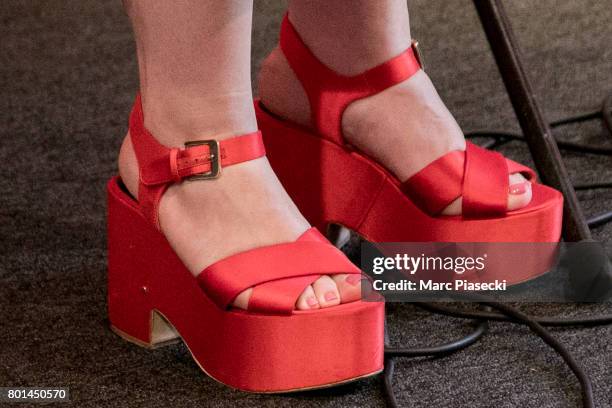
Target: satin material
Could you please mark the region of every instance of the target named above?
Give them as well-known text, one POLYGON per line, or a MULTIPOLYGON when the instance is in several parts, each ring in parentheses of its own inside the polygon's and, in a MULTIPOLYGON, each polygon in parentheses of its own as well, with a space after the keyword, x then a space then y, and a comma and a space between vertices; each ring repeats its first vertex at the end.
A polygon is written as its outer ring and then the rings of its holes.
POLYGON ((386 62, 355 76, 342 76, 321 63, 303 41, 289 20, 289 16, 285 15, 281 26, 280 41, 280 46, 290 66, 301 83, 309 99, 313 123, 318 133, 325 137, 338 143, 343 141, 341 120, 343 112, 351 102, 380 92, 409 78, 420 69, 420 65, 412 47, 386 62))
POLYGON ((402 191, 416 203, 421 208, 428 213, 434 215, 438 214, 451 203, 462 195, 464 176, 465 155, 464 151, 452 151, 430 163, 430 164, 404 182, 401 186, 402 191))
MULTIPOLYGON (((160 144, 144 126, 144 119, 140 94, 136 97, 129 121, 129 132, 140 170, 140 183, 138 191, 138 201, 144 216, 149 220, 159 229, 158 210, 159 201, 170 183, 180 182, 186 177, 211 171, 211 158, 209 146, 201 145, 181 149, 177 148, 169 148, 160 144)), ((266 155, 260 131, 253 133, 239 136, 219 142, 221 168, 227 166, 255 159, 266 155)))
MULTIPOLYGON (((147 164, 141 168, 140 181, 147 186, 155 186, 160 184, 177 183, 190 176, 211 172, 212 167, 211 148, 207 145, 199 145, 186 148, 171 148, 155 158, 150 158, 147 164)), ((220 150, 219 157, 221 168, 226 167, 265 156, 265 150, 260 131, 220 141, 219 146, 220 150)))
MULTIPOLYGON (((312 228, 304 233, 297 241, 253 249, 226 258, 206 268, 198 277, 202 289, 222 308, 227 308, 237 295, 248 288, 254 288, 252 298, 249 302, 249 310, 264 313, 291 314, 301 291, 323 274, 361 273, 341 252, 327 241, 316 229, 312 228)), ((159 200, 170 184, 180 182, 188 177, 211 171, 213 159, 209 145, 194 145, 183 149, 163 147, 145 127, 140 96, 138 94, 130 118, 130 134, 140 169, 139 205, 144 216, 159 229, 158 214, 159 200)), ((219 141, 219 159, 221 168, 265 156, 265 151, 260 131, 219 141)))
MULTIPOLYGON (((355 301, 328 308, 305 311, 295 310, 295 302, 305 287, 323 274, 362 273, 315 229, 308 230, 295 242, 258 248, 231 256, 210 266, 197 278, 185 267, 159 229, 157 206, 168 185, 211 169, 211 151, 207 145, 199 145, 183 149, 162 147, 144 127, 140 97, 137 97, 130 119, 130 132, 140 171, 139 197, 137 202, 120 187, 118 177, 108 182, 108 298, 109 318, 115 331, 130 341, 150 348, 168 340, 156 331, 156 325, 170 323, 185 343, 200 367, 216 380, 242 390, 258 392, 283 392, 327 386, 373 374, 383 370, 383 348, 384 302, 355 301), (235 296, 247 287, 254 287, 247 312, 228 307, 235 296), (153 319, 154 314, 162 315, 163 319, 153 319)), ((221 167, 261 157, 265 154, 260 133, 256 132, 219 142, 221 167)))
POLYGON ((161 347, 168 338, 158 337, 153 317, 154 313, 162 316, 175 329, 202 370, 216 380, 237 389, 253 392, 286 392, 332 385, 377 373, 383 369, 384 331, 384 302, 355 301, 328 308, 307 311, 294 310, 290 316, 221 308, 207 296, 196 279, 177 256, 164 237, 149 221, 143 218, 138 203, 123 191, 116 176, 108 182, 108 303, 109 319, 114 330, 128 340, 149 347, 161 347))
MULTIPOLYGON (((269 160, 286 190, 310 223, 324 232, 330 223, 340 224, 354 231, 370 242, 555 242, 560 238, 563 197, 558 191, 537 182, 532 171, 524 166, 507 159, 508 172, 521 172, 532 182, 532 200, 528 205, 495 218, 467 219, 460 215, 454 216, 432 215, 415 202, 402 188, 402 183, 392 174, 366 155, 325 139, 311 130, 274 116, 263 110, 257 100, 255 106, 258 122, 262 130, 269 160)), ((511 285, 528 278, 517 276, 505 276, 511 285)))
POLYGON ((493 218, 503 216, 507 211, 509 176, 506 160, 500 153, 481 148, 471 143, 466 143, 465 166, 462 197, 462 217, 467 218, 493 218))
POLYGON ((251 287, 255 287, 255 291, 263 290, 270 295, 264 299, 260 294, 249 302, 249 310, 272 313, 291 314, 300 293, 320 275, 347 274, 361 274, 360 270, 345 257, 340 250, 326 242, 310 236, 321 234, 312 227, 294 242, 257 248, 228 257, 204 269, 198 276, 201 287, 220 307, 226 308, 238 294, 251 287), (280 301, 265 285, 274 282, 272 286, 278 290, 278 294, 285 296, 284 301, 280 301), (287 299, 284 287, 296 297, 287 299), (313 278, 294 281, 286 278, 309 277, 313 278))
MULTIPOLYGON (((401 184, 401 190, 423 211, 430 215, 438 215, 455 200, 462 196, 462 219, 484 219, 504 216, 507 211, 508 174, 523 173, 530 181, 535 181, 535 174, 531 169, 504 158, 498 153, 489 151, 467 142, 466 151, 453 151, 435 160, 419 172, 401 184)), ((280 46, 290 66, 303 86, 309 100, 316 136, 349 150, 342 135, 342 115, 347 106, 354 101, 380 92, 409 78, 421 68, 418 58, 412 48, 382 64, 359 75, 348 77, 340 75, 321 63, 303 41, 291 23, 289 15, 285 15, 280 31, 280 46)), ((275 152, 272 162, 285 161, 282 157, 286 152, 275 152)), ((345 189, 337 185, 338 192, 325 200, 335 200, 345 189)), ((354 211, 346 207, 349 218, 354 211)), ((271 131, 265 136, 269 139, 273 135, 271 131)), ((320 202, 320 206, 328 206, 327 202, 320 202)), ((261 119, 259 124, 271 122, 261 119)), ((348 166, 348 160, 344 160, 342 165, 348 166)), ((393 176, 393 184, 397 182, 393 176)))
POLYGON ((505 158, 500 154, 480 147, 468 141, 465 151, 453 151, 435 160, 416 174, 401 184, 402 191, 409 197, 422 209, 431 215, 437 215, 455 200, 462 196, 462 218, 471 219, 503 216, 507 212, 508 176, 515 173, 521 173, 530 181, 535 181, 535 173, 529 168, 505 158))

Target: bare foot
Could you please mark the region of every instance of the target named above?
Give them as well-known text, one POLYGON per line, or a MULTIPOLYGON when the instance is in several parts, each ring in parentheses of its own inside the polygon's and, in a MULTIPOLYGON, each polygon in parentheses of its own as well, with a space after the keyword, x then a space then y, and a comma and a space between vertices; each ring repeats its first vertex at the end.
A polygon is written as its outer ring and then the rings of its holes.
MULTIPOLYGON (((375 95, 353 102, 344 112, 342 120, 343 134, 348 142, 381 163, 392 172, 402 181, 406 180, 436 159, 453 150, 465 150, 465 138, 457 123, 440 98, 435 88, 424 71, 418 71, 414 76, 375 95)), ((263 104, 275 114, 305 126, 311 126, 310 108, 307 97, 300 83, 288 63, 281 50, 277 47, 264 61, 259 78, 259 93, 263 104)), ((530 183, 520 174, 509 175, 508 210, 514 210, 524 207, 530 202, 532 194, 530 183)), ((442 211, 446 215, 456 215, 461 213, 461 196, 442 211)))
MULTIPOLYGON (((171 186, 161 199, 159 213, 161 230, 179 257, 194 275, 199 274, 205 267, 228 256, 257 247, 294 241, 310 226, 285 192, 265 157, 225 168, 220 179, 179 183, 171 186)), ((303 310, 331 306, 356 300, 361 296, 359 284, 345 274, 332 276, 323 276, 306 288, 296 303, 296 308, 303 310)), ((132 195, 137 198, 138 180, 138 165, 128 133, 123 143, 119 157, 119 171, 122 179, 132 195)), ((246 310, 252 289, 247 289, 234 300, 233 305, 246 310)))

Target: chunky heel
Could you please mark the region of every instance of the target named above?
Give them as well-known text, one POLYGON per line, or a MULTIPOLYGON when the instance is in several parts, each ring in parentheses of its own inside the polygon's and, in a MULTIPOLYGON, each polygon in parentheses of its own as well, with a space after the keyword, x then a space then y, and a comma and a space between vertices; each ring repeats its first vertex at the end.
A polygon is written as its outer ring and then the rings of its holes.
POLYGON ((146 232, 156 232, 148 226, 146 220, 136 212, 130 210, 129 202, 122 202, 117 194, 111 194, 109 186, 107 197, 108 259, 108 311, 111 328, 121 337, 138 345, 149 348, 154 348, 176 343, 179 339, 178 335, 159 312, 155 311, 148 297, 149 288, 147 283, 149 275, 156 272, 155 265, 151 264, 150 247, 147 243, 150 238, 146 232))
POLYGON ((127 340, 146 347, 155 347, 181 338, 202 370, 217 381, 237 389, 254 392, 285 392, 329 386, 376 374, 383 369, 383 348, 384 302, 355 301, 324 309, 296 310, 294 304, 304 289, 322 275, 361 274, 360 270, 314 228, 307 230, 295 241, 256 248, 233 255, 211 264, 195 277, 177 256, 159 227, 158 210, 159 201, 169 185, 185 180, 212 180, 220 176, 222 167, 256 159, 265 155, 261 133, 257 132, 220 141, 204 140, 187 143, 185 148, 170 148, 160 145, 144 127, 141 103, 138 97, 130 118, 130 134, 140 168, 139 198, 129 195, 118 176, 108 182, 108 305, 110 321, 114 331, 127 340), (231 305, 238 294, 252 287, 247 310, 236 309, 231 305))

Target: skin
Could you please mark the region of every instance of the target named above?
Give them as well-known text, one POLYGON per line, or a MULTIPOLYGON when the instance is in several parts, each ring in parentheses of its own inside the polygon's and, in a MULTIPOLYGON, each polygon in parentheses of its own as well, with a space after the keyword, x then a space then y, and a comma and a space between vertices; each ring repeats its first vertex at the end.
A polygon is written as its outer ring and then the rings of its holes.
MULTIPOLYGON (((434 86, 424 71, 419 71, 409 79, 378 94, 353 102, 345 111, 342 119, 343 135, 349 143, 376 159, 403 181, 408 179, 434 160, 453 150, 465 150, 465 138, 459 126, 440 98, 434 86)), ((314 0, 292 0, 289 4, 289 18, 305 43, 318 59, 334 71, 347 76, 359 74, 390 59, 410 47, 411 41, 408 9, 405 0, 342 0, 336 1, 314 0)), ((276 114, 306 126, 311 125, 310 109, 307 97, 280 49, 276 48, 265 60, 259 75, 259 96, 266 107, 276 114)), ((531 199, 531 186, 521 174, 511 174, 509 180, 508 210, 523 208, 531 199)), ((461 214, 461 197, 442 210, 445 215, 461 214)))
MULTIPOLYGON (((171 2, 151 2, 125 0, 124 4, 133 26, 136 43, 145 125, 160 142, 168 147, 181 146, 187 141, 214 138, 219 140, 257 130, 250 80, 252 0, 179 0, 171 2)), ((251 248, 293 241, 310 227, 279 183, 266 157, 226 168, 219 179, 172 185, 161 200, 159 211, 161 229, 176 253, 194 275, 216 261, 251 248)), ((465 148, 464 136, 423 71, 380 94, 350 104, 343 117, 343 132, 350 142, 381 162, 401 179, 406 179, 436 158, 451 150, 465 148)), ((339 73, 353 75, 383 62, 406 49, 410 43, 408 12, 405 0, 294 0, 289 3, 290 16, 299 33, 320 60, 339 73)), ((269 109, 291 120, 308 125, 310 120, 309 106, 303 90, 280 51, 275 49, 264 62, 259 80, 260 96, 269 109)), ((322 276, 306 289, 295 303, 298 309, 329 307, 360 298, 360 283, 347 280, 347 275, 322 276)), ((131 194, 138 196, 138 166, 128 133, 119 152, 119 172, 131 194)), ((526 194, 509 194, 509 209, 518 208, 528 203, 532 192, 529 188, 526 194)), ((234 307, 246 308, 251 292, 249 288, 234 300, 234 307)), ((444 211, 449 214, 461 211, 459 200, 444 211)), ((511 184, 521 181, 522 175, 511 175, 511 184)))
MULTIPOLYGON (((184 0, 169 2, 150 2, 126 0, 124 4, 133 26, 136 43, 145 126, 165 146, 183 146, 184 141, 215 138, 219 140, 257 130, 252 100, 250 64, 252 0, 184 0)), ((169 188, 160 201, 159 216, 162 231, 177 254, 195 276, 209 265, 228 256, 257 247, 293 241, 310 227, 286 193, 265 157, 225 168, 221 177, 215 180, 175 184, 169 188)), ((347 275, 322 276, 306 289, 296 302, 297 309, 328 307, 358 299, 360 295, 360 285, 346 282, 347 275)), ((137 197, 138 183, 138 166, 128 134, 119 153, 119 172, 131 194, 137 197)), ((246 309, 251 292, 249 288, 234 300, 234 306, 246 309)))

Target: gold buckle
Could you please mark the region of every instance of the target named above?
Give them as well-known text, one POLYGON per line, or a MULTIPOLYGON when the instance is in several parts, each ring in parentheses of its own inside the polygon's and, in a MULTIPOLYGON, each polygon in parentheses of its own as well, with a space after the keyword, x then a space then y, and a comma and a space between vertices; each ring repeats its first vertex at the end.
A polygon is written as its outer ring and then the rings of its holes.
POLYGON ((419 47, 419 43, 418 41, 413 39, 411 43, 411 47, 420 66, 424 72, 425 68, 423 57, 419 47))
POLYGON ((208 139, 210 140, 203 140, 189 141, 184 144, 185 148, 203 145, 207 145, 209 148, 209 156, 211 167, 210 171, 202 173, 191 175, 184 179, 193 181, 198 180, 207 180, 214 179, 219 177, 221 171, 220 156, 220 149, 218 140, 208 139))

